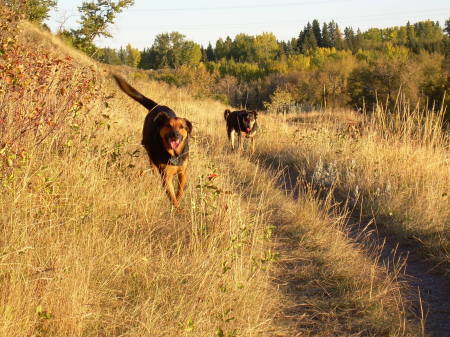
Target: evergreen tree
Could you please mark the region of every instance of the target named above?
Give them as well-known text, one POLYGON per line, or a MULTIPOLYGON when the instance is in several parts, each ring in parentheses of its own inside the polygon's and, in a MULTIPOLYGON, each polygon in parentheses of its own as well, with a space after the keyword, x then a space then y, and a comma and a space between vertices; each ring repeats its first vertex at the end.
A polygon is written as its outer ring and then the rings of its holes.
POLYGON ((120 60, 120 64, 126 64, 127 54, 125 49, 121 46, 118 51, 117 53, 118 57, 120 60))
POLYGON ((343 47, 342 33, 341 33, 339 28, 336 22, 334 20, 328 23, 328 33, 330 37, 331 44, 330 47, 334 47, 338 49, 342 49, 343 47))
POLYGON ((311 23, 308 22, 307 26, 300 32, 299 37, 297 43, 297 50, 301 53, 305 54, 310 52, 311 50, 315 50, 318 46, 316 38, 313 31, 311 23))
POLYGON ((328 26, 324 21, 322 28, 322 47, 327 48, 333 47, 332 46, 333 42, 332 41, 332 37, 329 30, 328 26))
POLYGON ((335 48, 339 50, 341 50, 345 48, 345 44, 343 39, 343 35, 339 28, 339 27, 336 23, 336 27, 334 35, 335 44, 335 48))
POLYGON ((360 29, 358 27, 356 34, 353 45, 355 51, 357 51, 362 48, 363 42, 363 35, 360 29))
POLYGON ((318 46, 318 45, 314 32, 311 28, 309 28, 306 33, 304 42, 302 47, 304 52, 308 52, 312 50, 315 50, 318 46))
POLYGON ((156 54, 154 50, 151 48, 144 48, 142 52, 141 53, 141 59, 139 64, 138 67, 142 69, 153 69, 157 68, 156 58, 156 54))
POLYGON ((344 30, 344 37, 346 45, 346 47, 354 52, 355 50, 355 35, 352 27, 346 27, 344 30))
POLYGON ((209 42, 205 52, 206 56, 206 60, 209 61, 215 61, 215 55, 214 50, 210 42, 209 42))
POLYGON ((322 47, 324 47, 322 37, 321 28, 320 30, 320 25, 317 19, 314 19, 312 23, 312 30, 314 34, 316 42, 317 42, 317 46, 322 47))
POLYGON ((409 21, 408 21, 406 26, 407 36, 407 47, 411 50, 416 53, 418 53, 419 50, 418 45, 418 41, 415 33, 415 29, 414 26, 411 25, 409 21))
POLYGON ((297 38, 293 38, 287 42, 285 50, 287 55, 294 54, 296 49, 297 42, 298 42, 297 38))
POLYGON ((201 62, 205 63, 206 62, 208 61, 206 53, 206 49, 202 46, 200 47, 201 53, 201 62))
POLYGON ((445 23, 444 32, 446 32, 447 36, 450 36, 450 18, 448 19, 447 19, 445 23))

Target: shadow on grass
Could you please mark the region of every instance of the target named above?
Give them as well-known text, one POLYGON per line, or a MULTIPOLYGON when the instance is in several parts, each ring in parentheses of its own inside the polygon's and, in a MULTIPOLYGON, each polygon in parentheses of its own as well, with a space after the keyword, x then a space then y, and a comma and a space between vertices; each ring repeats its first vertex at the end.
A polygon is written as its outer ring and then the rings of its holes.
POLYGON ((450 283, 448 277, 434 272, 417 248, 418 244, 416 240, 399 236, 382 223, 383 215, 377 217, 377 221, 373 221, 373 217, 363 216, 362 204, 356 200, 351 200, 352 191, 334 188, 331 184, 315 181, 313 169, 301 172, 297 160, 288 152, 269 153, 258 150, 251 159, 266 169, 276 172, 281 169, 283 173, 277 180, 278 187, 293 198, 298 199, 300 193, 306 188, 311 188, 320 199, 325 199, 331 193, 335 201, 343 211, 351 205, 348 222, 350 236, 358 243, 371 250, 375 249, 380 252, 378 263, 388 267, 393 270, 396 261, 404 261, 404 267, 405 275, 401 276, 400 281, 407 283, 412 291, 405 295, 412 304, 416 318, 425 317, 425 333, 430 336, 450 336, 450 304, 448 300, 450 296, 450 283))

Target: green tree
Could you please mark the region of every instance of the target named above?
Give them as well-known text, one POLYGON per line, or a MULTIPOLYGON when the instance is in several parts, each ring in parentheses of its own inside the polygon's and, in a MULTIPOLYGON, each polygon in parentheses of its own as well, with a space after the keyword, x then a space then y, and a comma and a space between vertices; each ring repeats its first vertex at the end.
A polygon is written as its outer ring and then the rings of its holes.
POLYGON ((322 28, 322 47, 329 48, 331 48, 333 44, 332 37, 329 31, 328 24, 324 22, 322 28))
POLYGON ((139 64, 138 67, 142 69, 151 69, 156 68, 156 52, 152 49, 154 48, 144 48, 141 53, 141 59, 139 64))
POLYGON ((202 56, 201 46, 198 44, 192 41, 185 41, 181 46, 181 48, 180 61, 176 63, 175 67, 181 66, 182 65, 195 66, 199 64, 201 62, 202 56))
POLYGON ((88 41, 93 42, 96 37, 104 36, 105 37, 112 37, 108 30, 108 26, 113 23, 118 13, 122 12, 123 9, 131 6, 134 4, 134 0, 119 0, 116 2, 109 0, 96 0, 96 2, 93 1, 89 2, 83 2, 81 6, 78 8, 81 15, 80 23, 82 27, 76 32, 80 38, 88 41))
POLYGON ((111 48, 103 48, 98 51, 96 59, 101 62, 103 63, 117 65, 122 64, 122 62, 117 53, 115 49, 111 48))
POLYGON ((331 46, 329 47, 334 47, 337 49, 343 49, 344 45, 342 37, 342 34, 339 28, 338 24, 333 21, 331 21, 328 25, 328 31, 330 35, 331 42, 331 46))
POLYGON ((303 30, 299 35, 297 47, 300 53, 304 53, 302 54, 308 53, 314 50, 318 47, 318 45, 311 23, 308 22, 308 23, 303 30))
POLYGON ((440 26, 438 22, 434 22, 430 20, 421 21, 414 24, 414 28, 420 47, 430 52, 442 52, 443 48, 443 40, 444 36, 443 31, 440 26))
POLYGON ((231 51, 233 42, 229 36, 227 36, 227 37, 224 41, 221 37, 216 41, 216 45, 215 52, 216 60, 219 60, 223 58, 229 59, 233 56, 231 56, 231 51))
POLYGON ((65 30, 58 34, 61 38, 77 48, 94 57, 99 50, 94 43, 94 38, 102 36, 107 37, 111 37, 111 35, 108 31, 108 26, 113 23, 118 13, 120 13, 123 9, 133 5, 134 0, 119 0, 115 2, 111 0, 96 0, 96 2, 83 2, 81 6, 78 8, 81 14, 80 24, 80 28, 77 29, 65 30))
POLYGON ((352 50, 352 51, 356 51, 358 49, 355 49, 355 35, 352 27, 346 27, 344 30, 344 39, 346 44, 346 48, 352 50))
POLYGON ((132 47, 131 44, 127 44, 126 48, 125 49, 125 64, 126 64, 132 67, 137 67, 140 62, 141 58, 141 54, 139 50, 135 48, 132 47))
POLYGON ((208 45, 205 52, 206 53, 206 57, 207 61, 213 61, 217 58, 215 58, 215 53, 213 48, 211 44, 212 43, 208 43, 208 45))
POLYGON ((59 37, 68 44, 90 55, 95 55, 96 52, 98 52, 98 49, 93 42, 86 39, 81 35, 80 36, 79 30, 72 29, 70 30, 63 30, 58 33, 59 37))
POLYGON ((168 67, 173 68, 177 68, 182 65, 197 65, 201 62, 202 55, 201 46, 191 41, 185 40, 185 36, 177 32, 170 33, 163 33, 157 35, 153 44, 151 50, 145 51, 145 57, 144 62, 141 62, 141 66, 143 66, 156 69, 168 67))
POLYGON ((316 40, 319 47, 324 47, 322 37, 321 28, 320 30, 320 25, 317 19, 314 19, 312 23, 312 30, 314 34, 316 40))
POLYGON ((254 45, 255 61, 260 64, 267 65, 270 61, 274 60, 280 51, 280 46, 277 41, 275 35, 272 33, 262 33, 264 34, 257 35, 254 40, 254 45))
POLYGON ((445 23, 444 32, 446 32, 447 36, 450 36, 450 18, 448 19, 447 19, 445 23))
POLYGON ((27 20, 41 24, 46 19, 49 17, 49 11, 57 5, 57 0, 27 0, 26 3, 25 15, 27 20))
POLYGON ((296 38, 292 38, 292 39, 286 42, 284 41, 279 42, 280 47, 280 54, 291 55, 296 53, 297 40, 296 38))
POLYGON ((232 45, 231 54, 235 61, 242 62, 251 62, 255 61, 255 37, 242 33, 237 35, 236 36, 232 45))
POLYGON ((410 24, 410 23, 408 20, 406 27, 407 43, 407 47, 412 50, 412 51, 417 53, 419 49, 418 47, 419 47, 418 39, 417 39, 414 26, 410 24))
POLYGON ((126 64, 126 59, 127 57, 126 50, 121 46, 118 51, 117 54, 121 64, 126 64))

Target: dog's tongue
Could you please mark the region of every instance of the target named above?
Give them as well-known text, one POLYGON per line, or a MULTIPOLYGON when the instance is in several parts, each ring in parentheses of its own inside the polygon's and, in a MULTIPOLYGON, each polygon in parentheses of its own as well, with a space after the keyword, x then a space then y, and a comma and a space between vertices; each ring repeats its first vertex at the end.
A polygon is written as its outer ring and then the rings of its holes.
POLYGON ((249 132, 252 130, 249 128, 248 127, 246 131, 249 132))
POLYGON ((180 142, 179 140, 171 140, 170 143, 171 148, 175 150, 178 146, 179 146, 180 142))

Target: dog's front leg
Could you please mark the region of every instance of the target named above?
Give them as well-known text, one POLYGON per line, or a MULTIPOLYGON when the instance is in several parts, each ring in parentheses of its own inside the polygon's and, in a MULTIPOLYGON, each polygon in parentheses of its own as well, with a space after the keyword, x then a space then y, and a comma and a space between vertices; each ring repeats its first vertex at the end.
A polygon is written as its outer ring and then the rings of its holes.
POLYGON ((234 146, 235 140, 235 132, 233 129, 230 133, 230 138, 232 150, 236 149, 235 148, 235 144, 234 146))
POLYGON ((165 170, 162 173, 162 178, 164 187, 169 198, 172 203, 175 207, 178 207, 178 203, 173 184, 173 179, 176 173, 176 169, 170 166, 166 166, 165 170))
POLYGON ((176 196, 177 202, 179 203, 184 195, 184 193, 187 181, 187 177, 186 166, 182 167, 178 174, 178 190, 176 196))
POLYGON ((243 150, 243 141, 241 133, 239 133, 238 136, 237 140, 238 146, 238 150, 241 150, 239 151, 243 150))

